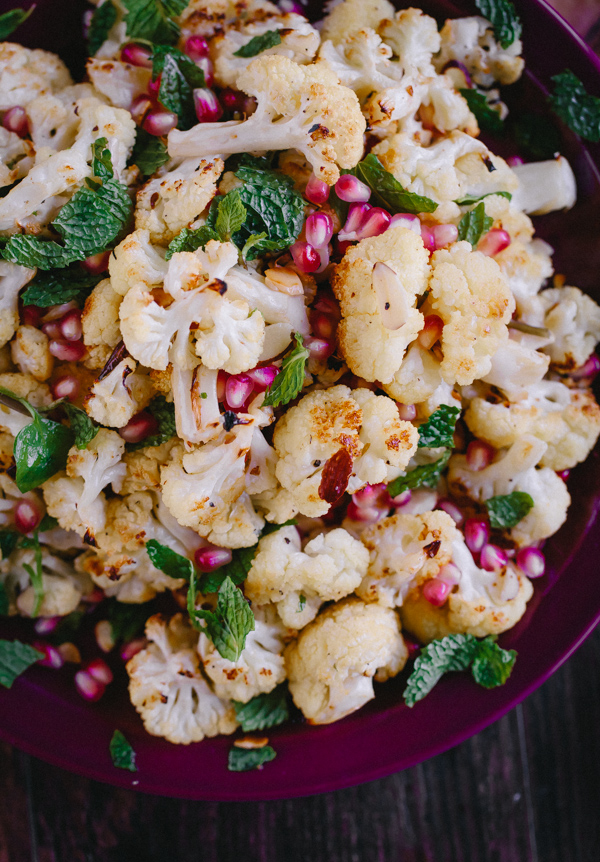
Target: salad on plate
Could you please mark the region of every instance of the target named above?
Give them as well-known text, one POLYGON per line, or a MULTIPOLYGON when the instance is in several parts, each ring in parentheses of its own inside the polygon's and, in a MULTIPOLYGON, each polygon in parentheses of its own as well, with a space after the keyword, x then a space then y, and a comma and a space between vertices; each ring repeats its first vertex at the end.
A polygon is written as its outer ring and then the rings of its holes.
MULTIPOLYGON (((403 700, 412 708, 447 671, 470 670, 476 683, 490 688, 506 682, 517 656, 495 640, 519 621, 545 568, 543 543, 564 524, 571 500, 566 482, 570 469, 587 458, 600 433, 600 411, 590 387, 599 368, 600 306, 553 269, 551 246, 535 236, 531 217, 574 206, 577 182, 567 159, 557 151, 536 160, 494 154, 511 121, 503 92, 524 73, 519 17, 509 0, 477 0, 479 15, 438 22, 415 7, 398 11, 386 0, 341 0, 313 25, 292 0, 162 0, 103 0, 85 17, 89 55, 84 82, 75 83, 60 57, 7 40, 29 13, 12 9, 0 20, 0 178, 0 615, 33 619, 29 641, 0 639, 0 684, 7 687, 33 663, 70 670, 81 696, 95 702, 113 682, 112 655, 126 663, 130 698, 149 733, 183 745, 239 730, 228 760, 232 771, 260 767, 277 755, 264 732, 299 713, 313 725, 339 721, 375 697, 374 683, 396 676, 410 663, 403 700), (94 651, 79 639, 85 625, 94 627, 94 651)), ((567 69, 555 78, 552 108, 579 135, 600 137, 600 104, 567 69)), ((115 765, 135 771, 135 754, 117 728, 110 747, 115 765)))

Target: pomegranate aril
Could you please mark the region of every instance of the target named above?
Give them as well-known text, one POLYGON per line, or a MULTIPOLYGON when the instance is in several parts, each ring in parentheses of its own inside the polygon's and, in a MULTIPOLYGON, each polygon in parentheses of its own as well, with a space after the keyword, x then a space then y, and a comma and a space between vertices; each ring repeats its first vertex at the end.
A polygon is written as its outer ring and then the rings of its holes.
POLYGON ((412 493, 410 489, 407 489, 396 496, 391 498, 391 502, 394 507, 399 508, 406 505, 410 502, 412 497, 412 493))
POLYGON ((147 411, 143 411, 133 416, 129 422, 117 431, 125 441, 131 443, 138 443, 157 433, 159 429, 158 423, 155 417, 147 411))
POLYGON ((447 513, 454 521, 458 525, 462 524, 464 520, 464 515, 456 504, 449 500, 443 499, 438 501, 437 508, 447 513))
POLYGON ((312 330, 317 337, 325 339, 330 339, 334 337, 335 332, 337 325, 337 321, 330 316, 320 311, 312 311, 310 315, 310 322, 312 330))
POLYGON ((85 669, 95 680, 105 686, 109 684, 113 681, 113 675, 112 671, 106 662, 101 658, 96 658, 89 663, 85 669))
POLYGON ((87 258, 80 263, 83 269, 92 274, 100 274, 106 271, 108 268, 111 251, 107 250, 108 251, 100 252, 87 258))
POLYGON ((358 239, 357 232, 363 224, 369 213, 372 208, 368 203, 355 203, 350 206, 347 219, 342 229, 338 234, 338 241, 353 241, 358 239))
POLYGON ((437 575, 438 578, 453 586, 458 584, 461 580, 462 574, 459 568, 453 563, 448 563, 443 565, 437 575))
POLYGON ((129 64, 135 66, 148 68, 152 68, 152 51, 146 46, 135 43, 126 43, 121 50, 120 57, 121 61, 129 64))
POLYGON ((477 245, 477 250, 488 256, 495 256, 508 247, 511 243, 511 238, 507 231, 500 229, 492 229, 480 239, 477 245))
POLYGON ((86 353, 85 345, 80 341, 74 341, 74 342, 58 340, 51 340, 49 344, 49 351, 54 357, 62 361, 73 362, 79 361, 86 353))
POLYGON ((79 393, 80 388, 80 384, 77 378, 73 375, 65 375, 55 380, 51 385, 52 395, 55 400, 66 398, 72 401, 76 398, 79 393))
POLYGON ((506 159, 507 164, 512 168, 521 165, 525 163, 523 158, 517 155, 511 156, 506 159))
POLYGON ((567 481, 570 475, 571 469, 567 469, 562 471, 557 471, 557 476, 563 480, 565 482, 567 481))
POLYGON ((26 534, 36 529, 42 520, 43 514, 39 506, 29 499, 23 499, 17 503, 14 512, 14 518, 15 526, 19 532, 26 534))
POLYGON ((43 309, 36 306, 29 305, 23 307, 21 314, 21 321, 23 325, 29 325, 37 328, 40 325, 43 309))
POLYGON ((408 651, 408 656, 409 660, 415 658, 419 653, 421 649, 421 645, 415 640, 409 636, 403 631, 402 633, 403 639, 408 651))
POLYGON ((198 121, 202 123, 216 122, 220 119, 223 113, 223 109, 216 95, 212 90, 205 88, 196 88, 193 92, 195 110, 198 121))
POLYGON ((431 229, 427 225, 421 224, 421 237, 424 245, 427 250, 431 252, 435 251, 435 241, 433 233, 431 229))
POLYGON ((485 544, 481 550, 480 559, 480 566, 487 571, 497 571, 505 567, 508 562, 508 557, 505 551, 497 546, 492 544, 485 544))
POLYGON ((125 662, 127 662, 136 654, 146 647, 147 643, 146 638, 138 638, 122 646, 120 653, 120 657, 125 662))
POLYGON ((328 199, 330 192, 330 186, 313 175, 308 180, 305 190, 305 197, 312 203, 319 205, 325 203, 328 199))
POLYGON ((405 404, 397 403, 397 406, 400 419, 406 421, 412 421, 416 418, 417 412, 415 404, 405 404))
POLYGON ((478 554, 486 544, 490 535, 490 531, 488 523, 482 519, 478 518, 470 518, 465 522, 464 531, 466 545, 473 554, 478 554))
POLYGON ((435 607, 441 607, 446 601, 453 585, 436 577, 425 582, 422 589, 423 597, 431 604, 435 607))
POLYGON ((79 309, 76 302, 72 301, 67 303, 63 303, 58 305, 52 306, 47 310, 42 319, 43 323, 58 321, 71 311, 79 309))
POLYGON ((569 375, 573 380, 577 380, 591 378, 591 379, 595 378, 600 370, 600 358, 594 353, 592 353, 585 363, 574 370, 569 375))
POLYGON ((313 309, 320 311, 338 320, 341 318, 341 312, 339 304, 336 299, 325 291, 322 291, 317 294, 317 297, 313 305, 313 309))
POLYGON ((232 553, 231 549, 218 547, 205 547, 197 550, 194 557, 196 565, 202 572, 212 572, 231 562, 232 558, 232 553))
POLYGON ((26 112, 24 108, 20 106, 15 106, 7 110, 3 117, 2 122, 3 127, 9 131, 14 133, 21 137, 27 136, 29 129, 28 120, 26 112))
POLYGON ((69 341, 80 341, 82 334, 81 312, 75 310, 68 313, 60 322, 61 337, 69 341))
POLYGON ((149 95, 155 100, 157 100, 160 89, 162 78, 162 74, 159 74, 156 78, 151 80, 148 84, 147 90, 149 95))
POLYGON ((201 57, 194 61, 196 65, 204 74, 204 81, 207 88, 211 88, 214 83, 214 70, 212 62, 209 57, 201 57))
POLYGON ((230 111, 237 110, 239 111, 243 109, 243 103, 246 95, 237 90, 228 87, 220 91, 219 98, 222 105, 225 109, 230 111))
POLYGON ((528 578, 535 578, 543 576, 545 572, 545 558, 543 554, 539 549, 532 547, 527 547, 518 550, 515 561, 517 565, 528 578))
POLYGON ((346 202, 367 202, 372 194, 371 190, 367 185, 351 174, 348 174, 340 176, 335 185, 335 192, 340 199, 346 202))
POLYGON ((476 472, 485 469, 493 460, 495 453, 495 449, 489 444, 480 440, 474 440, 469 443, 466 452, 466 461, 468 469, 476 472))
POLYGON ((225 400, 226 384, 229 377, 228 373, 219 369, 217 379, 217 399, 219 403, 223 403, 225 400))
POLYGON ((333 354, 335 347, 335 342, 331 340, 323 339, 310 336, 304 338, 304 344, 303 346, 307 348, 312 358, 318 361, 323 361, 333 354))
POLYGON ((419 333, 417 340, 422 347, 427 350, 431 349, 442 336, 443 328, 444 324, 442 319, 438 315, 433 314, 425 316, 423 328, 419 333))
POLYGON ((143 94, 136 97, 132 102, 129 110, 135 122, 139 125, 143 125, 145 119, 153 109, 154 104, 148 95, 143 94))
POLYGON ((87 670, 79 670, 75 675, 74 680, 76 688, 82 697, 87 700, 93 702, 99 700, 105 692, 106 686, 93 677, 87 670))
POLYGON ((441 249, 455 242, 458 237, 458 229, 456 225, 450 224, 439 224, 441 225, 436 225, 431 228, 435 249, 441 249))
POLYGON ((44 654, 44 658, 37 661, 37 663, 42 666, 57 669, 61 668, 64 663, 64 659, 57 649, 57 648, 52 645, 43 642, 35 641, 32 645, 35 649, 44 654))
POLYGON ((399 225, 412 230, 420 235, 421 231, 421 224, 418 216, 410 214, 398 213, 391 217, 389 228, 399 225))
POLYGON ((357 238, 360 240, 380 235, 388 229, 391 219, 389 213, 381 208, 373 206, 364 219, 357 232, 357 238))
POLYGON ((209 46, 207 40, 200 36, 191 36, 186 41, 184 51, 192 60, 196 61, 209 55, 209 46))
POLYGON ((295 264, 300 271, 306 273, 311 273, 316 271, 319 267, 321 262, 318 254, 314 247, 306 242, 298 241, 290 247, 290 251, 295 264))
POLYGON ((315 273, 322 273, 328 266, 330 262, 330 253, 329 246, 324 246, 326 247, 317 249, 317 253, 319 256, 320 263, 315 273))
POLYGON ((352 501, 348 504, 347 511, 347 516, 350 520, 362 523, 375 523, 385 517, 386 513, 387 512, 375 506, 358 506, 352 501))
POLYGON ((49 339, 60 339, 62 335, 59 321, 52 320, 42 324, 41 329, 44 334, 48 336, 49 339))
POLYGON ((358 507, 370 507, 375 505, 385 496, 388 502, 389 508, 389 498, 386 485, 384 483, 373 485, 368 484, 363 488, 356 492, 352 496, 352 500, 358 507))
POLYGON ((331 216, 322 212, 310 214, 306 220, 305 229, 306 241, 316 249, 324 248, 331 241, 333 234, 333 222, 331 216))
POLYGON ((153 110, 148 113, 143 121, 142 126, 146 132, 154 136, 164 136, 177 126, 178 118, 175 113, 164 111, 153 110))
POLYGON ((225 389, 225 401, 227 406, 233 410, 238 410, 244 405, 254 388, 254 384, 251 378, 245 374, 231 375, 227 381, 225 389))
POLYGON ((115 639, 112 625, 109 620, 100 620, 96 625, 94 631, 96 642, 102 652, 107 653, 113 649, 115 645, 115 639))
POLYGON ((34 629, 37 634, 42 636, 50 634, 55 631, 61 619, 58 615, 51 617, 40 617, 35 620, 34 629))
POLYGON ((254 384, 254 388, 260 391, 266 390, 272 383, 279 372, 279 369, 273 365, 253 369, 246 372, 247 376, 251 379, 254 384))

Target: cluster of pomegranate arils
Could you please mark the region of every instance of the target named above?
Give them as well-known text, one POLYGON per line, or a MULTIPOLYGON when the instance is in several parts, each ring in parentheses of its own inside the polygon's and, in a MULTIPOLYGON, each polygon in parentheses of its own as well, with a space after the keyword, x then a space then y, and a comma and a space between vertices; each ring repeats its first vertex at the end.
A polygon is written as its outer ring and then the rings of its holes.
MULTIPOLYGON (((184 52, 204 73, 205 87, 193 89, 194 108, 198 122, 204 123, 218 121, 226 110, 248 115, 254 111, 255 100, 231 88, 225 88, 221 90, 218 98, 214 88, 214 74, 213 65, 210 59, 208 42, 202 36, 191 36, 186 40, 184 52)), ((130 107, 130 112, 138 124, 151 135, 162 136, 166 134, 177 126, 178 118, 176 114, 167 110, 158 99, 161 82, 161 74, 149 82, 148 91, 135 98, 130 107)), ((152 68, 152 50, 147 46, 135 43, 127 43, 121 50, 121 60, 131 65, 146 68, 152 68)))

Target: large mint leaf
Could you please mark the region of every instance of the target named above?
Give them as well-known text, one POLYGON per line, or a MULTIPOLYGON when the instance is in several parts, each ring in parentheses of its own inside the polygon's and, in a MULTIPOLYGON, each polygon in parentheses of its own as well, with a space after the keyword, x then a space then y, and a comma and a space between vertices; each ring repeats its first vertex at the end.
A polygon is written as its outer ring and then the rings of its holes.
POLYGON ((502 48, 506 49, 516 40, 520 38, 522 30, 522 26, 514 5, 510 0, 475 0, 477 8, 481 11, 482 15, 490 21, 494 29, 494 33, 502 48))
POLYGON ((17 640, 12 641, 0 640, 0 685, 10 688, 18 676, 25 672, 31 665, 44 658, 44 655, 32 647, 17 640))
POLYGON ((194 616, 196 620, 203 620, 206 624, 205 632, 213 642, 221 657, 234 662, 239 659, 243 651, 247 635, 255 629, 255 620, 251 609, 239 588, 235 586, 231 578, 226 578, 219 591, 215 612, 194 609, 194 616))
POLYGON ((384 168, 375 155, 370 154, 350 172, 372 189, 371 203, 382 207, 392 214, 401 213, 410 213, 414 214, 434 212, 437 208, 437 203, 431 199, 406 190, 394 176, 384 168))
POLYGON ((550 103, 553 109, 568 127, 582 138, 594 142, 600 141, 600 98, 589 94, 581 80, 571 70, 566 70, 560 74, 553 76, 554 90, 550 98, 550 103))
POLYGON ((262 406, 271 406, 275 407, 285 405, 291 401, 299 394, 303 387, 305 378, 305 367, 310 353, 303 345, 302 335, 295 334, 296 345, 283 359, 281 369, 267 390, 264 401, 262 406))

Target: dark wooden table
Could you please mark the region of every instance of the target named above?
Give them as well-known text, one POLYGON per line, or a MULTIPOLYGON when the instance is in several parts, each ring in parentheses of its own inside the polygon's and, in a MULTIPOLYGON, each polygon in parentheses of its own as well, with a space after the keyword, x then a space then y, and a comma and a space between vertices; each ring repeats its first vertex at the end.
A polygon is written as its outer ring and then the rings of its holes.
MULTIPOLYGON (((488 862, 600 862, 600 633, 598 629, 557 673, 523 703, 492 726, 456 748, 410 770, 359 787, 309 798, 274 802, 225 804, 169 800, 116 789, 66 773, 0 743, 0 862, 290 862, 488 862)), ((600 53, 600 0, 555 0, 554 4, 600 53)))

